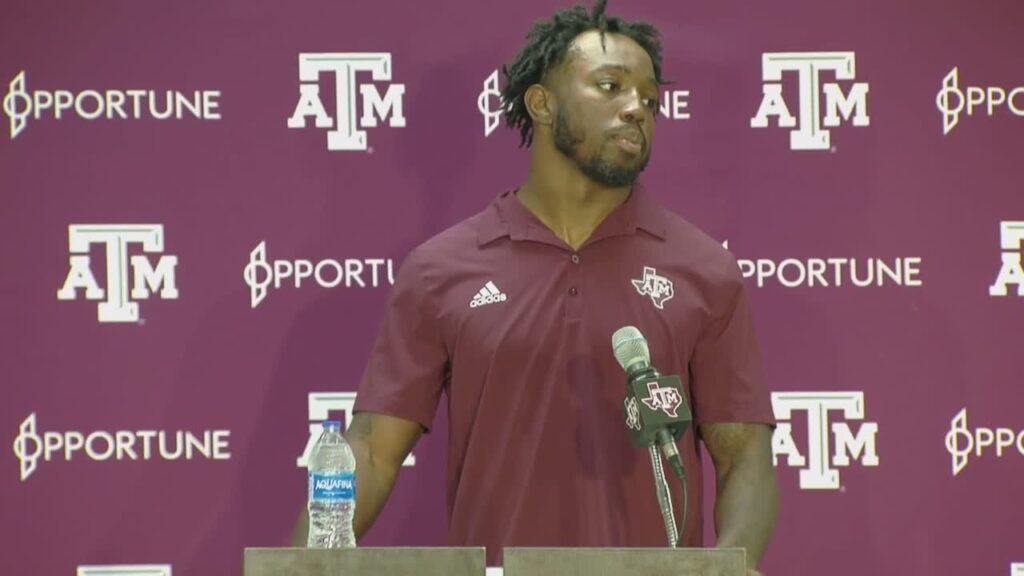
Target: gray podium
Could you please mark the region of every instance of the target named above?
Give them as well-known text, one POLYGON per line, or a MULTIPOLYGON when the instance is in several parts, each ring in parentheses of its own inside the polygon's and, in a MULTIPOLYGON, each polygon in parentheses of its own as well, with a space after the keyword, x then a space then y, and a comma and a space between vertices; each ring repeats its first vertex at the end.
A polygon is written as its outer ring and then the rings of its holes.
MULTIPOLYGON (((484 548, 361 548, 346 550, 312 550, 304 548, 247 548, 244 552, 244 576, 484 576, 486 566, 484 548)), ((505 548, 504 553, 504 576, 746 576, 745 555, 741 549, 555 548, 505 548)))
POLYGON ((505 548, 504 553, 504 576, 742 576, 746 575, 746 561, 744 549, 730 549, 682 548, 677 549, 659 548, 505 548))
POLYGON ((299 548, 246 548, 244 552, 244 576, 381 576, 387 575, 404 576, 483 576, 486 568, 485 548, 413 548, 389 547, 385 548, 360 548, 340 550, 330 550, 299 548))

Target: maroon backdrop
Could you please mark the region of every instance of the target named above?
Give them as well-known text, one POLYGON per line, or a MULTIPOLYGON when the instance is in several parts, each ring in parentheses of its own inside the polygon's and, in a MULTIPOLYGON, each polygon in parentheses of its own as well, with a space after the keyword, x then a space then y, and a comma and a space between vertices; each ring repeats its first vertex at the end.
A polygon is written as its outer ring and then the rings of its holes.
MULTIPOLYGON (((496 113, 497 68, 514 55, 531 23, 568 4, 547 0, 419 5, 406 2, 88 2, 8 0, 0 24, 0 77, 5 82, 0 147, 0 441, 0 574, 95 576, 120 565, 125 575, 239 575, 245 546, 284 546, 306 493, 302 456, 321 419, 345 416, 385 305, 394 271, 412 246, 476 211, 523 178, 529 157, 496 113)), ((1024 452, 1019 331, 1024 314, 1022 147, 1024 143, 1024 5, 1017 0, 829 3, 792 0, 764 3, 613 0, 610 12, 657 23, 664 35, 666 88, 653 159, 644 181, 665 203, 729 246, 748 281, 780 427, 774 440, 783 504, 777 533, 763 564, 768 575, 1024 575, 1022 479, 1024 452)), ((367 545, 444 544, 443 423, 417 447, 367 545)))

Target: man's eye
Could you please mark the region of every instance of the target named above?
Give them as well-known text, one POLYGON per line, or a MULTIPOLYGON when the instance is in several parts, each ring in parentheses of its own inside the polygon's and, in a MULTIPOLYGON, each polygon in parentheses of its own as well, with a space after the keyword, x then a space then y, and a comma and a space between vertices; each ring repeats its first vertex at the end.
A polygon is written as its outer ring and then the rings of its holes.
POLYGON ((658 108, 658 99, 656 98, 648 98, 646 99, 645 100, 645 105, 653 110, 658 108))
POLYGON ((609 80, 598 82, 598 86, 607 91, 611 91, 617 88, 617 83, 609 80))

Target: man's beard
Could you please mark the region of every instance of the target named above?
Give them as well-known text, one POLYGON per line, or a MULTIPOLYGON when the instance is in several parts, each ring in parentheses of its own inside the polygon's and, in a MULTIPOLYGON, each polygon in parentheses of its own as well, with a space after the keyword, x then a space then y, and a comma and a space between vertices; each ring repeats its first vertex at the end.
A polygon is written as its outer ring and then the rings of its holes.
POLYGON ((564 109, 559 109, 556 118, 554 129, 554 141, 556 148, 566 156, 575 162, 582 172, 589 178, 595 182, 610 187, 621 187, 633 184, 645 168, 649 158, 645 157, 639 165, 633 168, 621 166, 603 157, 600 150, 588 158, 581 158, 579 154, 579 147, 585 139, 574 128, 572 120, 564 109))

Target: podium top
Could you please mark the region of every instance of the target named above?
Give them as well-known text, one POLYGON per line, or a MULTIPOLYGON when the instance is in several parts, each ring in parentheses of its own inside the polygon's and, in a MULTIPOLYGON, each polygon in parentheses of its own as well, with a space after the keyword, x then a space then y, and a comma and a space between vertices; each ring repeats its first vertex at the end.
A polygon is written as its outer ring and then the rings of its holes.
POLYGON ((486 559, 484 548, 399 548, 389 547, 385 548, 361 548, 332 550, 299 548, 245 548, 243 576, 383 576, 481 576, 485 573, 486 559))
POLYGON ((505 568, 486 568, 485 548, 397 548, 387 547, 326 550, 299 548, 247 548, 244 552, 244 576, 495 576, 503 573, 507 576, 636 576, 746 576, 745 555, 743 549, 665 548, 505 548, 504 553, 505 568))
POLYGON ((746 559, 743 548, 725 549, 687 548, 670 549, 666 548, 505 548, 504 553, 504 576, 631 576, 639 574, 646 576, 746 576, 746 559))

